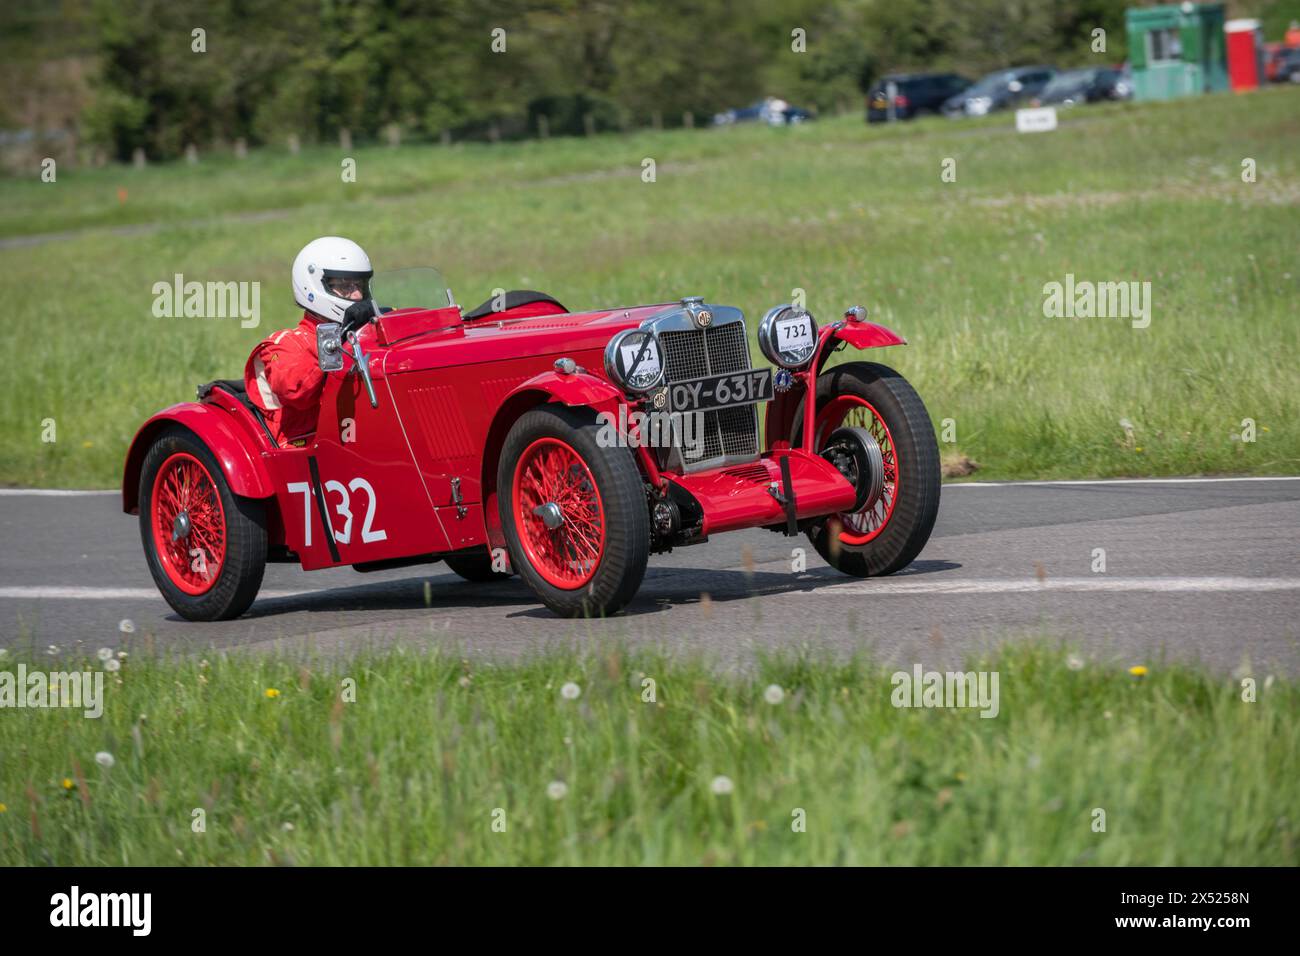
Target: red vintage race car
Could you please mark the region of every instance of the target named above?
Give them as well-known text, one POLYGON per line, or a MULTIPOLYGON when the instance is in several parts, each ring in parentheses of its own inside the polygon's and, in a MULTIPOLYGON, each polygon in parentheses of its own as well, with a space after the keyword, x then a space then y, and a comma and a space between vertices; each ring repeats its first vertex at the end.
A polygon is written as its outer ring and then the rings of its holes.
POLYGON ((855 577, 890 574, 910 564, 928 540, 938 508, 941 481, 935 434, 921 399, 904 379, 885 365, 859 361, 824 367, 832 351, 904 344, 904 340, 854 308, 820 326, 809 312, 786 305, 771 309, 758 325, 758 343, 774 369, 752 365, 747 324, 741 310, 693 299, 572 314, 549 295, 525 291, 506 293, 469 312, 459 308, 434 269, 375 276, 375 300, 423 304, 393 309, 374 306, 355 328, 324 322, 318 330, 319 359, 328 373, 316 432, 294 447, 277 446, 241 381, 215 381, 199 387, 199 401, 167 407, 143 424, 127 452, 122 507, 138 517, 147 562, 162 595, 183 618, 206 621, 235 618, 251 606, 268 562, 295 562, 307 570, 345 565, 364 571, 439 561, 472 582, 519 574, 549 609, 566 616, 614 614, 636 594, 651 554, 702 542, 723 531, 759 527, 789 535, 806 534, 827 563, 855 577))

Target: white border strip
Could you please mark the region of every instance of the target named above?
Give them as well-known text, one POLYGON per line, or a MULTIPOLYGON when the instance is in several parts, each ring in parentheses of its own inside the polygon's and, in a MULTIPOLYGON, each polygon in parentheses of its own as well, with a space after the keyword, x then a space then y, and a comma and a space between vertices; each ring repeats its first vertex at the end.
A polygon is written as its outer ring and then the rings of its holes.
POLYGON ((995 482, 948 482, 943 485, 944 490, 963 487, 984 487, 1072 486, 1147 484, 1182 484, 1248 482, 1281 482, 1300 481, 1300 476, 1248 477, 1236 477, 1153 478, 1143 479, 1090 479, 1034 480, 995 482))
POLYGON ((121 489, 101 490, 50 489, 0 488, 0 496, 69 497, 115 495, 121 495, 121 489))
MULTIPOLYGON (((1198 477, 1176 478, 1021 480, 998 482, 946 482, 943 486, 944 490, 965 487, 979 487, 983 488, 1002 487, 1118 485, 1137 484, 1184 484, 1250 482, 1289 482, 1300 481, 1300 476, 1241 476, 1237 477, 1198 477)), ((120 489, 85 490, 69 489, 0 488, 0 496, 68 497, 114 495, 122 494, 120 489)))
MULTIPOLYGON (((1228 576, 1119 578, 1100 574, 1089 577, 978 579, 937 579, 928 575, 915 575, 820 585, 781 593, 779 597, 833 597, 838 595, 903 596, 982 594, 1023 594, 1057 592, 1147 592, 1162 593, 1267 592, 1300 590, 1300 578, 1228 576)), ((124 600, 162 602, 157 589, 72 586, 31 586, 27 587, 0 587, 0 599, 53 600, 124 600)), ((327 590, 263 591, 258 596, 260 600, 327 594, 327 590)))
POLYGON ((792 593, 821 597, 847 594, 876 596, 946 594, 1018 594, 1052 592, 1152 592, 1159 593, 1264 592, 1300 590, 1300 578, 1230 577, 1172 577, 1114 578, 1099 574, 1093 577, 1070 577, 1035 579, 968 579, 924 580, 906 576, 830 585, 792 593))
MULTIPOLYGON (((32 586, 28 587, 0 587, 0 599, 65 600, 133 600, 162 601, 162 596, 156 588, 130 588, 67 586, 32 586)), ((310 591, 263 591, 257 596, 261 599, 296 597, 316 592, 310 591)))

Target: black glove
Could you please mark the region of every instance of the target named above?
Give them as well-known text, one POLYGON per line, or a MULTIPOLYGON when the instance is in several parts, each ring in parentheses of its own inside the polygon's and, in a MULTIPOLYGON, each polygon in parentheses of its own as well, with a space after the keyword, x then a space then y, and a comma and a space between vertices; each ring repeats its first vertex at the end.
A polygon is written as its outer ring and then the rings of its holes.
POLYGON ((377 315, 377 307, 372 299, 362 299, 349 306, 343 316, 342 325, 344 335, 363 327, 377 315))

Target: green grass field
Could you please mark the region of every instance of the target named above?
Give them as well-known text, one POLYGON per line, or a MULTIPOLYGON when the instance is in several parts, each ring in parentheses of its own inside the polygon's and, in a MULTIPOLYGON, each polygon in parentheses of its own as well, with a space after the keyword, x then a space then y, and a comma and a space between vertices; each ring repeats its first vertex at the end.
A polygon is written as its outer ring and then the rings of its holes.
POLYGON ((542 288, 576 310, 697 295, 742 307, 752 321, 800 287, 823 320, 858 302, 912 343, 871 356, 895 366, 915 383, 937 424, 951 418, 956 436, 942 450, 978 461, 982 478, 1296 472, 1300 462, 1300 330, 1293 316, 1300 284, 1300 89, 1170 103, 1079 109, 1054 134, 1016 135, 1007 114, 972 122, 922 121, 884 130, 848 116, 793 129, 694 130, 514 144, 356 148, 357 182, 344 185, 336 149, 255 152, 245 161, 209 155, 198 165, 60 171, 56 181, 0 179, 0 240, 69 230, 71 239, 0 249, 0 277, 11 340, 0 422, 0 484, 113 487, 133 430, 153 410, 192 397, 196 382, 237 375, 259 337, 297 320, 286 277, 294 253, 316 234, 342 233, 362 241, 381 268, 437 264, 462 302, 476 305, 496 286, 542 288), (191 280, 262 281, 262 327, 242 330, 237 320, 153 318, 153 285, 177 273, 191 280), (1045 319, 1043 288, 1068 274, 1084 280, 1152 282, 1151 327, 1135 330, 1126 319, 1045 319), (1256 442, 1238 441, 1244 418, 1256 422, 1256 442), (657 182, 641 181, 644 158, 657 162, 657 182), (944 159, 956 160, 957 182, 941 182, 944 159), (1246 157, 1257 163, 1257 182, 1241 181, 1246 157), (42 442, 46 418, 56 421, 56 442, 42 442))
MULTIPOLYGON (((9 712, 0 721, 0 865, 351 864, 1297 864, 1300 751, 1296 684, 1258 675, 1258 700, 1244 703, 1239 681, 1151 663, 1147 677, 1132 677, 1124 664, 1086 664, 1044 644, 1016 646, 972 667, 999 672, 1000 713, 986 720, 970 710, 896 709, 888 671, 859 661, 832 663, 797 657, 759 662, 752 674, 727 676, 701 662, 608 650, 472 666, 456 657, 394 652, 324 663, 258 655, 176 661, 136 652, 107 681, 104 715, 99 721, 61 710, 9 712), (561 691, 571 681, 581 690, 574 700, 561 691), (783 690, 778 704, 767 699, 771 684, 783 690)), ((30 667, 71 669, 73 661, 37 659, 30 667)))
MULTIPOLYGON (((957 435, 941 449, 979 462, 978 479, 1300 471, 1300 331, 1293 317, 1300 284, 1300 90, 1074 110, 1054 134, 1017 136, 1009 116, 868 128, 855 116, 797 128, 678 131, 514 144, 355 149, 357 182, 341 183, 339 150, 265 151, 147 169, 60 170, 56 184, 0 178, 0 283, 13 336, 0 419, 0 485, 115 486, 126 444, 141 420, 211 378, 236 376, 257 339, 297 320, 286 277, 293 255, 312 236, 336 232, 361 240, 381 269, 436 264, 469 306, 498 286, 543 288, 575 310, 703 295, 757 317, 801 287, 822 320, 857 302, 912 343, 874 355, 914 381, 938 427, 951 418, 957 435), (262 282, 262 324, 152 317, 153 285, 178 273, 189 279, 262 282), (1070 275, 1090 281, 1150 281, 1154 301, 1149 329, 1123 319, 1046 319, 1043 288, 1070 275), (70 236, 29 246, 12 241, 47 233, 70 236), (641 181, 643 159, 656 160, 657 182, 641 181), (956 160, 957 182, 940 181, 945 159, 956 160), (1256 422, 1255 442, 1238 440, 1246 418, 1256 422), (1256 161, 1257 182, 1241 180, 1245 158, 1256 161), (41 441, 52 417, 58 440, 41 441)), ((423 652, 366 653, 325 661, 252 654, 171 660, 140 638, 108 685, 104 718, 90 721, 67 711, 0 712, 0 864, 301 864, 1298 864, 1300 686, 1259 673, 1258 701, 1244 703, 1239 679, 1157 661, 1080 662, 1046 637, 969 666, 1000 672, 1000 714, 893 708, 888 670, 866 660, 766 659, 739 675, 704 661, 610 648, 494 665, 423 652), (355 702, 340 699, 344 679, 355 681, 355 702)), ((0 664, 70 670, 74 662, 13 651, 0 664)))

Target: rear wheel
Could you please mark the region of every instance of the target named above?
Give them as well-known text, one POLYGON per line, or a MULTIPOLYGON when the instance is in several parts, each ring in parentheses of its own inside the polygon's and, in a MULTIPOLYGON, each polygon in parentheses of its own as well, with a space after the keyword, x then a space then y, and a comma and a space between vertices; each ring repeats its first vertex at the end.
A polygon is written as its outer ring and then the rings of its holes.
MULTIPOLYGON (((815 424, 816 449, 825 449, 839 428, 859 428, 869 433, 879 447, 884 486, 861 511, 827 516, 809 528, 808 536, 823 559, 843 573, 861 577, 891 574, 905 567, 918 555, 929 538, 938 510, 941 480, 937 445, 928 413, 914 389, 895 371, 880 364, 861 362, 831 367, 818 376, 815 424)), ((796 416, 795 444, 802 440, 802 404, 796 416)))
POLYGON ((236 618, 250 606, 262 582, 267 552, 266 520, 263 502, 234 495, 213 455, 191 431, 172 427, 158 436, 144 460, 139 491, 141 536, 150 571, 163 597, 179 615, 194 622, 236 618))
POLYGON ((498 500, 502 525, 509 548, 512 566, 551 610, 566 617, 613 615, 634 596, 644 575, 650 546, 649 518, 642 480, 630 448, 602 448, 597 440, 599 425, 591 409, 575 409, 551 405, 531 410, 518 418, 506 438, 498 469, 498 500))

